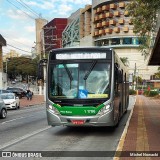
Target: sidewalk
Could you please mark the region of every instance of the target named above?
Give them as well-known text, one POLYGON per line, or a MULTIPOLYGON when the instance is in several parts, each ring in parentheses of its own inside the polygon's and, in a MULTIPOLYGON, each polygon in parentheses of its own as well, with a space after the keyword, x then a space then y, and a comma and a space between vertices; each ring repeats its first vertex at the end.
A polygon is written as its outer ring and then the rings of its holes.
POLYGON ((24 98, 20 99, 20 109, 22 107, 26 107, 36 105, 45 103, 44 102, 44 95, 33 95, 31 102, 30 100, 27 100, 27 97, 22 97, 24 98))
MULTIPOLYGON (((157 99, 138 95, 136 98, 136 102, 131 119, 130 118, 129 126, 127 132, 125 136, 124 142, 120 151, 133 151, 131 152, 141 151, 139 155, 138 156, 140 157, 135 156, 127 157, 122 157, 118 159, 123 160, 156 160, 160 159, 160 99, 157 99), (147 157, 143 156, 145 151, 152 151, 146 153, 158 153, 158 157, 153 157, 151 156, 147 157)), ((125 152, 121 152, 124 153, 125 155, 125 152)))

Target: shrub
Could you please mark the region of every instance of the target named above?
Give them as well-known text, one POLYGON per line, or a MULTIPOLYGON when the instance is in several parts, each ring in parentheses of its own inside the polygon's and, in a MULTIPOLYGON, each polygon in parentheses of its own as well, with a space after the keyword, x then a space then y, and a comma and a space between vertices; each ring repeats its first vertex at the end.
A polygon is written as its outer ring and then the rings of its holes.
POLYGON ((129 90, 129 95, 135 95, 136 93, 136 91, 132 89, 129 90))
POLYGON ((153 97, 158 95, 159 93, 156 91, 148 91, 147 89, 144 93, 145 96, 153 97))

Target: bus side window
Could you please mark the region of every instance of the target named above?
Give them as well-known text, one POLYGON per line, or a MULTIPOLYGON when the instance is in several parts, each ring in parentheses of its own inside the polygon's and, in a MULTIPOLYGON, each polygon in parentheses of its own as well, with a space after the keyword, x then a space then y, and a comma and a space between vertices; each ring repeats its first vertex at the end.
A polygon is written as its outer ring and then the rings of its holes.
POLYGON ((115 95, 116 97, 120 94, 118 92, 119 88, 118 90, 119 86, 119 74, 118 67, 119 66, 115 65, 115 71, 113 72, 115 72, 114 76, 115 74, 114 79, 114 87, 115 95))
POLYGON ((119 69, 118 74, 118 83, 122 83, 123 81, 123 69, 121 72, 119 69))

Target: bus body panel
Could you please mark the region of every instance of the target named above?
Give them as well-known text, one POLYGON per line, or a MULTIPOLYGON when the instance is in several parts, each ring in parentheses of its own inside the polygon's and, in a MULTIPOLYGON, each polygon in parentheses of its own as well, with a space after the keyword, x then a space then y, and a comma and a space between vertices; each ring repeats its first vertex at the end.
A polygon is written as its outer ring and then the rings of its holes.
MULTIPOLYGON (((92 104, 86 106, 86 110, 91 110, 92 113, 88 114, 89 115, 83 114, 84 110, 84 106, 80 107, 79 105, 81 111, 79 112, 80 116, 76 110, 77 109, 71 109, 76 106, 68 107, 64 105, 60 107, 62 108, 58 110, 58 114, 48 107, 49 105, 55 107, 55 109, 57 109, 56 105, 53 101, 49 99, 49 89, 50 91, 49 85, 51 76, 49 72, 48 71, 47 81, 46 102, 46 111, 48 123, 49 125, 54 126, 64 125, 69 126, 115 126, 119 121, 120 117, 122 117, 128 106, 129 97, 129 93, 128 88, 129 87, 127 78, 124 78, 124 73, 128 74, 127 71, 122 63, 112 49, 97 48, 93 48, 97 51, 101 50, 105 51, 110 50, 112 55, 111 62, 111 69, 110 90, 110 98, 99 105, 99 106, 103 106, 100 108, 103 109, 105 105, 109 105, 111 106, 109 110, 109 111, 104 114, 100 115, 99 112, 100 109, 96 109, 98 108, 92 106, 92 104), (115 74, 117 73, 116 69, 115 64, 118 64, 118 76, 120 75, 119 72, 121 72, 121 76, 123 77, 121 82, 118 82, 120 81, 115 79, 117 79, 115 74), (81 120, 85 123, 78 125, 71 122, 75 120, 81 120), (73 110, 74 110, 73 113, 69 111, 73 110)), ((90 49, 90 48, 85 49, 85 48, 78 49, 74 48, 70 48, 66 49, 57 49, 50 53, 50 58, 52 53, 56 54, 55 53, 60 50, 60 54, 67 51, 71 52, 76 50, 76 52, 86 51, 87 53, 90 49)), ((49 71, 50 69, 50 59, 49 57, 48 70, 49 71)), ((58 61, 57 59, 56 64, 60 63, 58 61)), ((94 49, 92 48, 91 48, 92 51, 94 49)), ((68 58, 67 61, 69 61, 68 58)), ((64 100, 59 100, 62 101, 64 100)))
POLYGON ((81 126, 113 126, 115 125, 113 117, 113 113, 114 115, 113 110, 103 115, 99 116, 100 115, 92 116, 61 116, 63 115, 58 116, 52 113, 51 111, 47 110, 48 124, 52 126, 62 125, 71 126, 78 126, 74 124, 73 125, 72 120, 84 120, 85 123, 82 125, 78 125, 81 126))

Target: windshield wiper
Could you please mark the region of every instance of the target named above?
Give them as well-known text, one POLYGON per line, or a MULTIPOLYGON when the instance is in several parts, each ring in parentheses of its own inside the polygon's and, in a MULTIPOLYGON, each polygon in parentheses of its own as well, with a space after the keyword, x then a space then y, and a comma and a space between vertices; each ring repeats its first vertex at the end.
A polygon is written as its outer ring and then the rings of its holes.
POLYGON ((71 88, 71 81, 73 81, 73 77, 71 73, 66 64, 63 64, 64 68, 65 68, 67 73, 70 80, 70 90, 71 88))
POLYGON ((87 80, 87 79, 92 71, 97 62, 98 61, 93 61, 89 69, 85 75, 84 75, 83 79, 86 80, 87 80))

